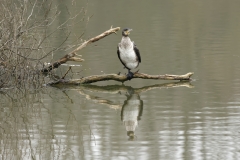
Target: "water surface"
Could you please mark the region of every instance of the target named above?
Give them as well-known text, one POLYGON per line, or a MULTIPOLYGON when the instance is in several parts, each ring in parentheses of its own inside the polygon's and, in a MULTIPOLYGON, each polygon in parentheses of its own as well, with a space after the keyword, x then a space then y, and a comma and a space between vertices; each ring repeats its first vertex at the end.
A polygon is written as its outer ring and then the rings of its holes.
MULTIPOLYGON (((139 67, 140 72, 151 74, 184 74, 188 72, 194 72, 193 81, 181 83, 176 82, 134 79, 125 83, 125 87, 120 82, 100 82, 93 85, 82 86, 48 87, 33 91, 10 90, 5 93, 1 93, 0 122, 0 151, 1 159, 139 159, 162 159, 166 160, 179 159, 194 160, 239 159, 240 139, 239 127, 240 121, 240 62, 240 21, 239 12, 240 2, 219 0, 207 1, 172 1, 125 1, 111 2, 104 0, 102 1, 88 1, 87 14, 93 16, 88 23, 84 38, 90 38, 103 32, 112 26, 121 28, 128 27, 133 28, 130 38, 136 43, 141 52, 142 62, 139 67)), ((73 67, 74 71, 81 73, 73 77, 79 77, 97 74, 126 72, 117 57, 116 47, 122 37, 119 31, 118 35, 111 35, 84 49, 80 52, 85 60, 80 66, 73 67)), ((75 9, 83 7, 83 2, 72 6, 66 2, 68 7, 75 9)), ((75 27, 72 32, 80 35, 84 27, 75 27)), ((69 66, 62 66, 61 71, 56 72, 61 75, 69 66)), ((57 59, 64 55, 64 51, 53 56, 57 59)), ((57 44, 61 43, 61 38, 53 39, 53 43, 57 44)), ((71 36, 68 44, 77 37, 71 36)), ((68 64, 77 64, 73 62, 68 64)))

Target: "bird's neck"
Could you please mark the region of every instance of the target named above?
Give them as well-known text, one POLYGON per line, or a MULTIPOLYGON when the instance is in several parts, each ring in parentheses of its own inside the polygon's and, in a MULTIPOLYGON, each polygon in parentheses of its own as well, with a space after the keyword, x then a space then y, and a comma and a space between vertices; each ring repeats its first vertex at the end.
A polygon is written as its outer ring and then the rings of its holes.
POLYGON ((122 43, 124 48, 132 47, 132 43, 131 39, 127 36, 128 37, 124 36, 123 35, 121 42, 122 43))
POLYGON ((127 36, 122 36, 122 41, 127 41, 131 42, 131 39, 127 36))

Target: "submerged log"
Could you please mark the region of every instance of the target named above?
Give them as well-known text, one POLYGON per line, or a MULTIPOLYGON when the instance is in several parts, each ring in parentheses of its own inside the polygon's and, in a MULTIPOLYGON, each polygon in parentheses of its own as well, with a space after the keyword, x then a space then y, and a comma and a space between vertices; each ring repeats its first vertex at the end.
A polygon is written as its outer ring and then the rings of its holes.
MULTIPOLYGON (((103 81, 113 80, 118 81, 123 83, 128 80, 126 75, 110 74, 106 74, 102 75, 96 75, 85 77, 78 79, 69 79, 71 80, 60 79, 56 81, 49 83, 49 85, 63 84, 76 85, 84 84, 88 84, 96 82, 103 81)), ((189 72, 189 73, 182 75, 172 75, 168 74, 162 75, 150 75, 143 73, 134 73, 133 79, 134 78, 148 79, 163 80, 175 80, 186 81, 190 81, 191 79, 190 77, 194 74, 193 72, 189 72)))

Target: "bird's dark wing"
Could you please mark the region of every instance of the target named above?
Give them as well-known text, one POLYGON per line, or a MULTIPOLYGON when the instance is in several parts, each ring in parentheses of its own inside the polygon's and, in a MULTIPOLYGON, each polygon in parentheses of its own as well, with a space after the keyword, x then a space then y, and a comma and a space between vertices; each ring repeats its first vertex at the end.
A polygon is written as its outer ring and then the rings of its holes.
POLYGON ((139 63, 141 62, 141 58, 139 49, 137 48, 135 44, 134 45, 134 50, 137 56, 139 63))
POLYGON ((127 68, 124 62, 121 60, 120 55, 119 46, 117 46, 117 51, 118 57, 121 62, 124 66, 126 68, 127 68))

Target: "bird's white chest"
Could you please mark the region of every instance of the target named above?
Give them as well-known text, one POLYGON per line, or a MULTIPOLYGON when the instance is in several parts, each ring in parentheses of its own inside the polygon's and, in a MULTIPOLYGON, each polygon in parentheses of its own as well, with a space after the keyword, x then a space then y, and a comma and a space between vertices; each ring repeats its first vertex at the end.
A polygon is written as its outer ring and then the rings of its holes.
POLYGON ((122 60, 126 66, 127 67, 130 69, 133 69, 137 67, 138 65, 137 57, 133 49, 134 48, 123 48, 119 47, 121 61, 122 60))

